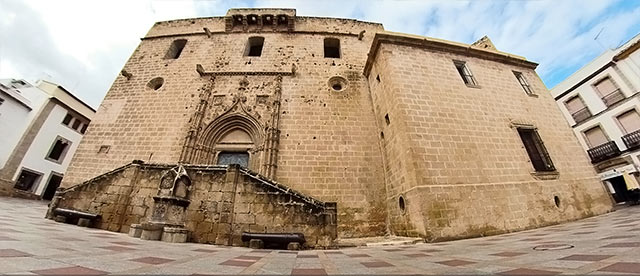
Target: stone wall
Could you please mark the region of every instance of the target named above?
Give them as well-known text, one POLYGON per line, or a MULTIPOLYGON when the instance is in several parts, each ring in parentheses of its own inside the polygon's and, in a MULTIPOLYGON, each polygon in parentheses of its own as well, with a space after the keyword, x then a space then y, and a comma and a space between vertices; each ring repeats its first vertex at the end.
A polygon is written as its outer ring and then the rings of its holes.
MULTIPOLYGON (((295 32, 224 33, 223 17, 158 22, 149 32, 123 68, 132 77, 118 76, 103 101, 77 150, 61 186, 70 187, 137 159, 147 162, 178 163, 195 116, 203 116, 202 122, 193 128, 203 130, 223 114, 234 108, 234 103, 240 100, 247 111, 242 116, 252 116, 263 131, 271 126, 275 101, 279 102, 278 142, 275 180, 295 189, 324 201, 338 202, 340 233, 343 237, 384 235, 385 228, 384 180, 379 140, 367 85, 362 71, 374 33, 382 29, 382 25, 351 20, 320 18, 298 18, 295 32), (265 43, 260 57, 244 57, 247 40, 253 36, 264 36, 265 43), (323 42, 326 37, 339 38, 341 45, 341 58, 324 58, 323 42), (179 59, 164 59, 165 54, 175 39, 187 39, 187 43, 179 59), (344 91, 336 92, 329 87, 329 79, 340 75, 348 82, 344 91), (165 82, 157 91, 147 87, 148 81, 161 76, 165 82), (280 88, 281 98, 274 97, 276 83, 280 88), (206 74, 200 75, 196 70, 197 63, 201 65, 206 74), (206 26, 212 33, 210 37, 203 32, 206 26), (199 112, 203 99, 208 105, 199 112), (361 40, 357 36, 364 30, 361 40)), ((260 172, 264 147, 257 145, 249 168, 260 172)), ((213 160, 195 160, 195 164, 211 165, 213 160)))
MULTIPOLYGON (((610 211, 610 202, 587 159, 535 71, 535 64, 516 56, 499 52, 492 47, 471 49, 469 45, 429 38, 384 32, 380 24, 344 19, 295 17, 296 23, 276 30, 258 30, 254 24, 249 33, 237 28, 225 33, 225 17, 216 17, 159 22, 149 31, 114 82, 86 133, 64 178, 62 187, 71 187, 137 159, 152 162, 206 166, 215 165, 219 150, 214 142, 218 131, 240 129, 250 135, 248 167, 307 195, 338 204, 338 235, 343 238, 384 235, 389 229, 395 234, 439 239, 474 236, 524 229, 610 211), (519 123, 537 127, 558 172, 550 177, 535 173, 515 127, 519 123), (453 59, 465 60, 480 84, 472 89, 464 84, 453 64, 453 59), (324 58, 324 42, 326 38, 340 39, 340 58, 324 58), (379 33, 409 38, 401 43, 384 43, 373 52, 367 54, 379 33), (245 55, 249 39, 255 36, 265 38, 260 57, 245 55), (168 59, 164 57, 175 39, 187 39, 187 44, 178 59, 168 59), (521 71, 532 86, 536 96, 526 96, 511 70, 521 71), (151 79, 163 78, 163 85, 156 89, 149 86, 151 79), (335 79, 340 82, 339 90, 333 88, 335 79), (401 195, 406 209, 399 209, 401 195), (429 42, 430 48, 414 45, 429 42), (561 202, 555 208, 554 196, 561 202)), ((132 199, 126 225, 137 222, 147 214, 131 206, 148 206, 149 196, 132 199)), ((206 219, 203 223, 189 222, 198 240, 212 241, 220 238, 197 236, 201 229, 215 229, 220 226, 206 219)), ((151 180, 140 178, 139 182, 151 188, 156 180, 151 174, 151 180)), ((242 215, 242 220, 251 221, 263 218, 242 215)), ((193 217, 202 215, 195 210, 189 209, 193 217)), ((203 205, 203 209, 224 207, 203 205)))
POLYGON ((421 40, 398 38, 402 43, 389 40, 380 44, 375 61, 368 76, 377 119, 384 137, 389 212, 392 232, 400 235, 423 236, 431 240, 481 236, 542 226, 604 213, 611 210, 611 202, 603 186, 542 82, 533 69, 535 64, 524 66, 499 62, 458 51, 454 47, 427 45, 421 40), (516 124, 527 124, 536 127, 557 170, 549 175, 535 172, 516 129, 516 124), (474 88, 466 86, 454 65, 453 60, 464 60, 480 86, 474 88), (537 95, 527 95, 515 77, 513 71, 522 72, 537 95), (399 196, 404 198, 405 210, 399 208, 399 196), (554 204, 556 195, 559 200, 559 208, 554 204))
MULTIPOLYGON (((184 225, 190 232, 192 242, 242 246, 241 232, 270 233, 300 232, 304 234, 309 247, 331 247, 337 236, 337 218, 335 203, 325 203, 306 196, 245 169, 234 166, 184 166, 191 180, 190 203, 186 210, 184 225)), ((94 226, 111 231, 128 232, 131 224, 138 224, 150 220, 156 194, 164 172, 174 166, 153 164, 136 164, 132 163, 83 183, 58 192, 54 208, 62 208, 98 214, 102 217, 94 226)))

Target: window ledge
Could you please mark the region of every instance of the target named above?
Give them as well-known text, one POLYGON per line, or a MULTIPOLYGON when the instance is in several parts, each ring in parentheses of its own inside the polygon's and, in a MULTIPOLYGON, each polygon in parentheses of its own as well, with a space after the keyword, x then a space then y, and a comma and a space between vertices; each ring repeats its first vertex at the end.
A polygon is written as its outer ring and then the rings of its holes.
POLYGON ((58 164, 62 164, 62 161, 64 160, 58 160, 47 157, 45 157, 45 160, 47 160, 54 163, 58 164))
POLYGON ((528 92, 527 95, 531 97, 537 98, 540 96, 538 94, 532 93, 529 94, 528 92))
POLYGON ((479 89, 482 87, 479 85, 474 85, 466 84, 467 87, 472 88, 479 89))
POLYGON ((554 180, 559 178, 559 172, 557 171, 546 171, 544 172, 531 172, 531 174, 535 179, 540 180, 554 180))

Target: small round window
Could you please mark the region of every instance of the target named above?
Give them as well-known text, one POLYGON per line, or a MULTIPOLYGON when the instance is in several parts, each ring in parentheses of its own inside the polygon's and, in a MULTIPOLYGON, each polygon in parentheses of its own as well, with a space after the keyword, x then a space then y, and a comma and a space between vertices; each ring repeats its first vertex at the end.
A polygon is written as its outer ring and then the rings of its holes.
POLYGON ((335 92, 342 92, 346 90, 348 83, 346 79, 342 77, 338 76, 334 76, 329 79, 328 84, 331 90, 335 92))
POLYGON ((403 196, 399 196, 398 201, 399 207, 402 213, 404 213, 406 209, 406 205, 404 204, 406 204, 403 196))
POLYGON ((149 81, 147 85, 148 87, 154 90, 158 90, 159 89, 163 86, 164 82, 164 79, 160 77, 156 77, 149 81))

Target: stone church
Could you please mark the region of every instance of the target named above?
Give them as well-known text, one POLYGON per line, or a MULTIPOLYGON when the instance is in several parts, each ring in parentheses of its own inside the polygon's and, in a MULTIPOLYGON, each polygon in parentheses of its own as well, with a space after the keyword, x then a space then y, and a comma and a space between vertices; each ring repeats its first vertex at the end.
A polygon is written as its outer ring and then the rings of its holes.
POLYGON ((50 208, 50 218, 59 210, 71 210, 99 215, 93 226, 113 231, 130 232, 143 231, 142 238, 172 240, 174 233, 185 234, 180 240, 242 246, 241 233, 304 233, 307 247, 331 247, 337 238, 391 235, 418 237, 434 241, 491 235, 550 225, 610 212, 612 201, 536 71, 537 64, 519 56, 499 51, 486 36, 471 45, 433 38, 385 31, 381 24, 348 19, 297 16, 294 9, 230 9, 225 16, 157 22, 143 39, 111 86, 77 151, 50 208))

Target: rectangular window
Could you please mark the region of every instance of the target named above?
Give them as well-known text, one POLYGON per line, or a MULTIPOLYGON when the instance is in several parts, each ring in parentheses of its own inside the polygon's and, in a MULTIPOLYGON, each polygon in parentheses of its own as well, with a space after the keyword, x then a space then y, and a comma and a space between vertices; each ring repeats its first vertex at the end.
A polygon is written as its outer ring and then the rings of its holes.
POLYGON ((3 104, 5 100, 1 98, 0 99, 0 105, 2 105, 3 104))
POLYGON ((165 56, 165 59, 178 59, 181 54, 181 53, 186 45, 187 41, 186 39, 178 39, 173 41, 167 52, 165 56))
POLYGON ((601 128, 602 127, 596 126, 584 132, 587 142, 590 148, 592 148, 606 143, 610 141, 609 140, 601 128))
POLYGON ((616 117, 621 126, 623 130, 626 134, 634 132, 638 130, 640 130, 640 116, 636 110, 632 108, 632 110, 626 112, 616 117))
POLYGON ((249 154, 246 152, 220 152, 218 155, 218 160, 217 164, 222 165, 239 164, 239 165, 244 167, 248 167, 249 158, 249 154))
POLYGON ((595 89, 600 97, 607 107, 608 107, 625 99, 625 97, 610 77, 607 77, 594 84, 595 89))
POLYGON ((473 87, 477 86, 477 83, 470 70, 464 61, 454 61, 454 64, 457 70, 464 82, 467 86, 473 87))
POLYGON ((340 40, 335 38, 325 38, 324 41, 324 57, 327 58, 340 58, 340 40))
POLYGON ((524 145, 533 166, 535 170, 539 172, 548 171, 555 171, 555 168, 549 155, 536 129, 532 128, 518 128, 517 130, 524 145))
POLYGON ((62 122, 62 124, 69 126, 70 123, 73 118, 72 115, 68 114, 64 117, 64 118, 62 122))
POLYGON ((520 84, 525 92, 529 95, 530 95, 534 94, 530 86, 525 78, 521 72, 513 71, 514 74, 520 84))
POLYGON ((85 125, 84 123, 80 131, 82 134, 85 134, 86 130, 88 126, 89 125, 85 123, 85 125))
POLYGON ((23 168, 14 187, 14 188, 26 191, 31 191, 35 184, 39 182, 42 175, 41 174, 30 171, 23 168))
POLYGON ((59 163, 62 163, 67 152, 71 144, 71 142, 70 141, 59 136, 58 136, 54 142, 46 158, 48 160, 59 163))
POLYGON ((245 56, 252 56, 257 57, 261 56, 262 48, 263 50, 264 41, 264 37, 250 37, 247 44, 247 48, 245 51, 245 56))
POLYGON ((75 130, 79 130, 79 128, 82 123, 80 120, 76 119, 73 122, 72 128, 75 130))
POLYGON ((565 105, 576 123, 579 123, 591 117, 591 113, 582 100, 578 95, 576 95, 565 102, 565 105))

